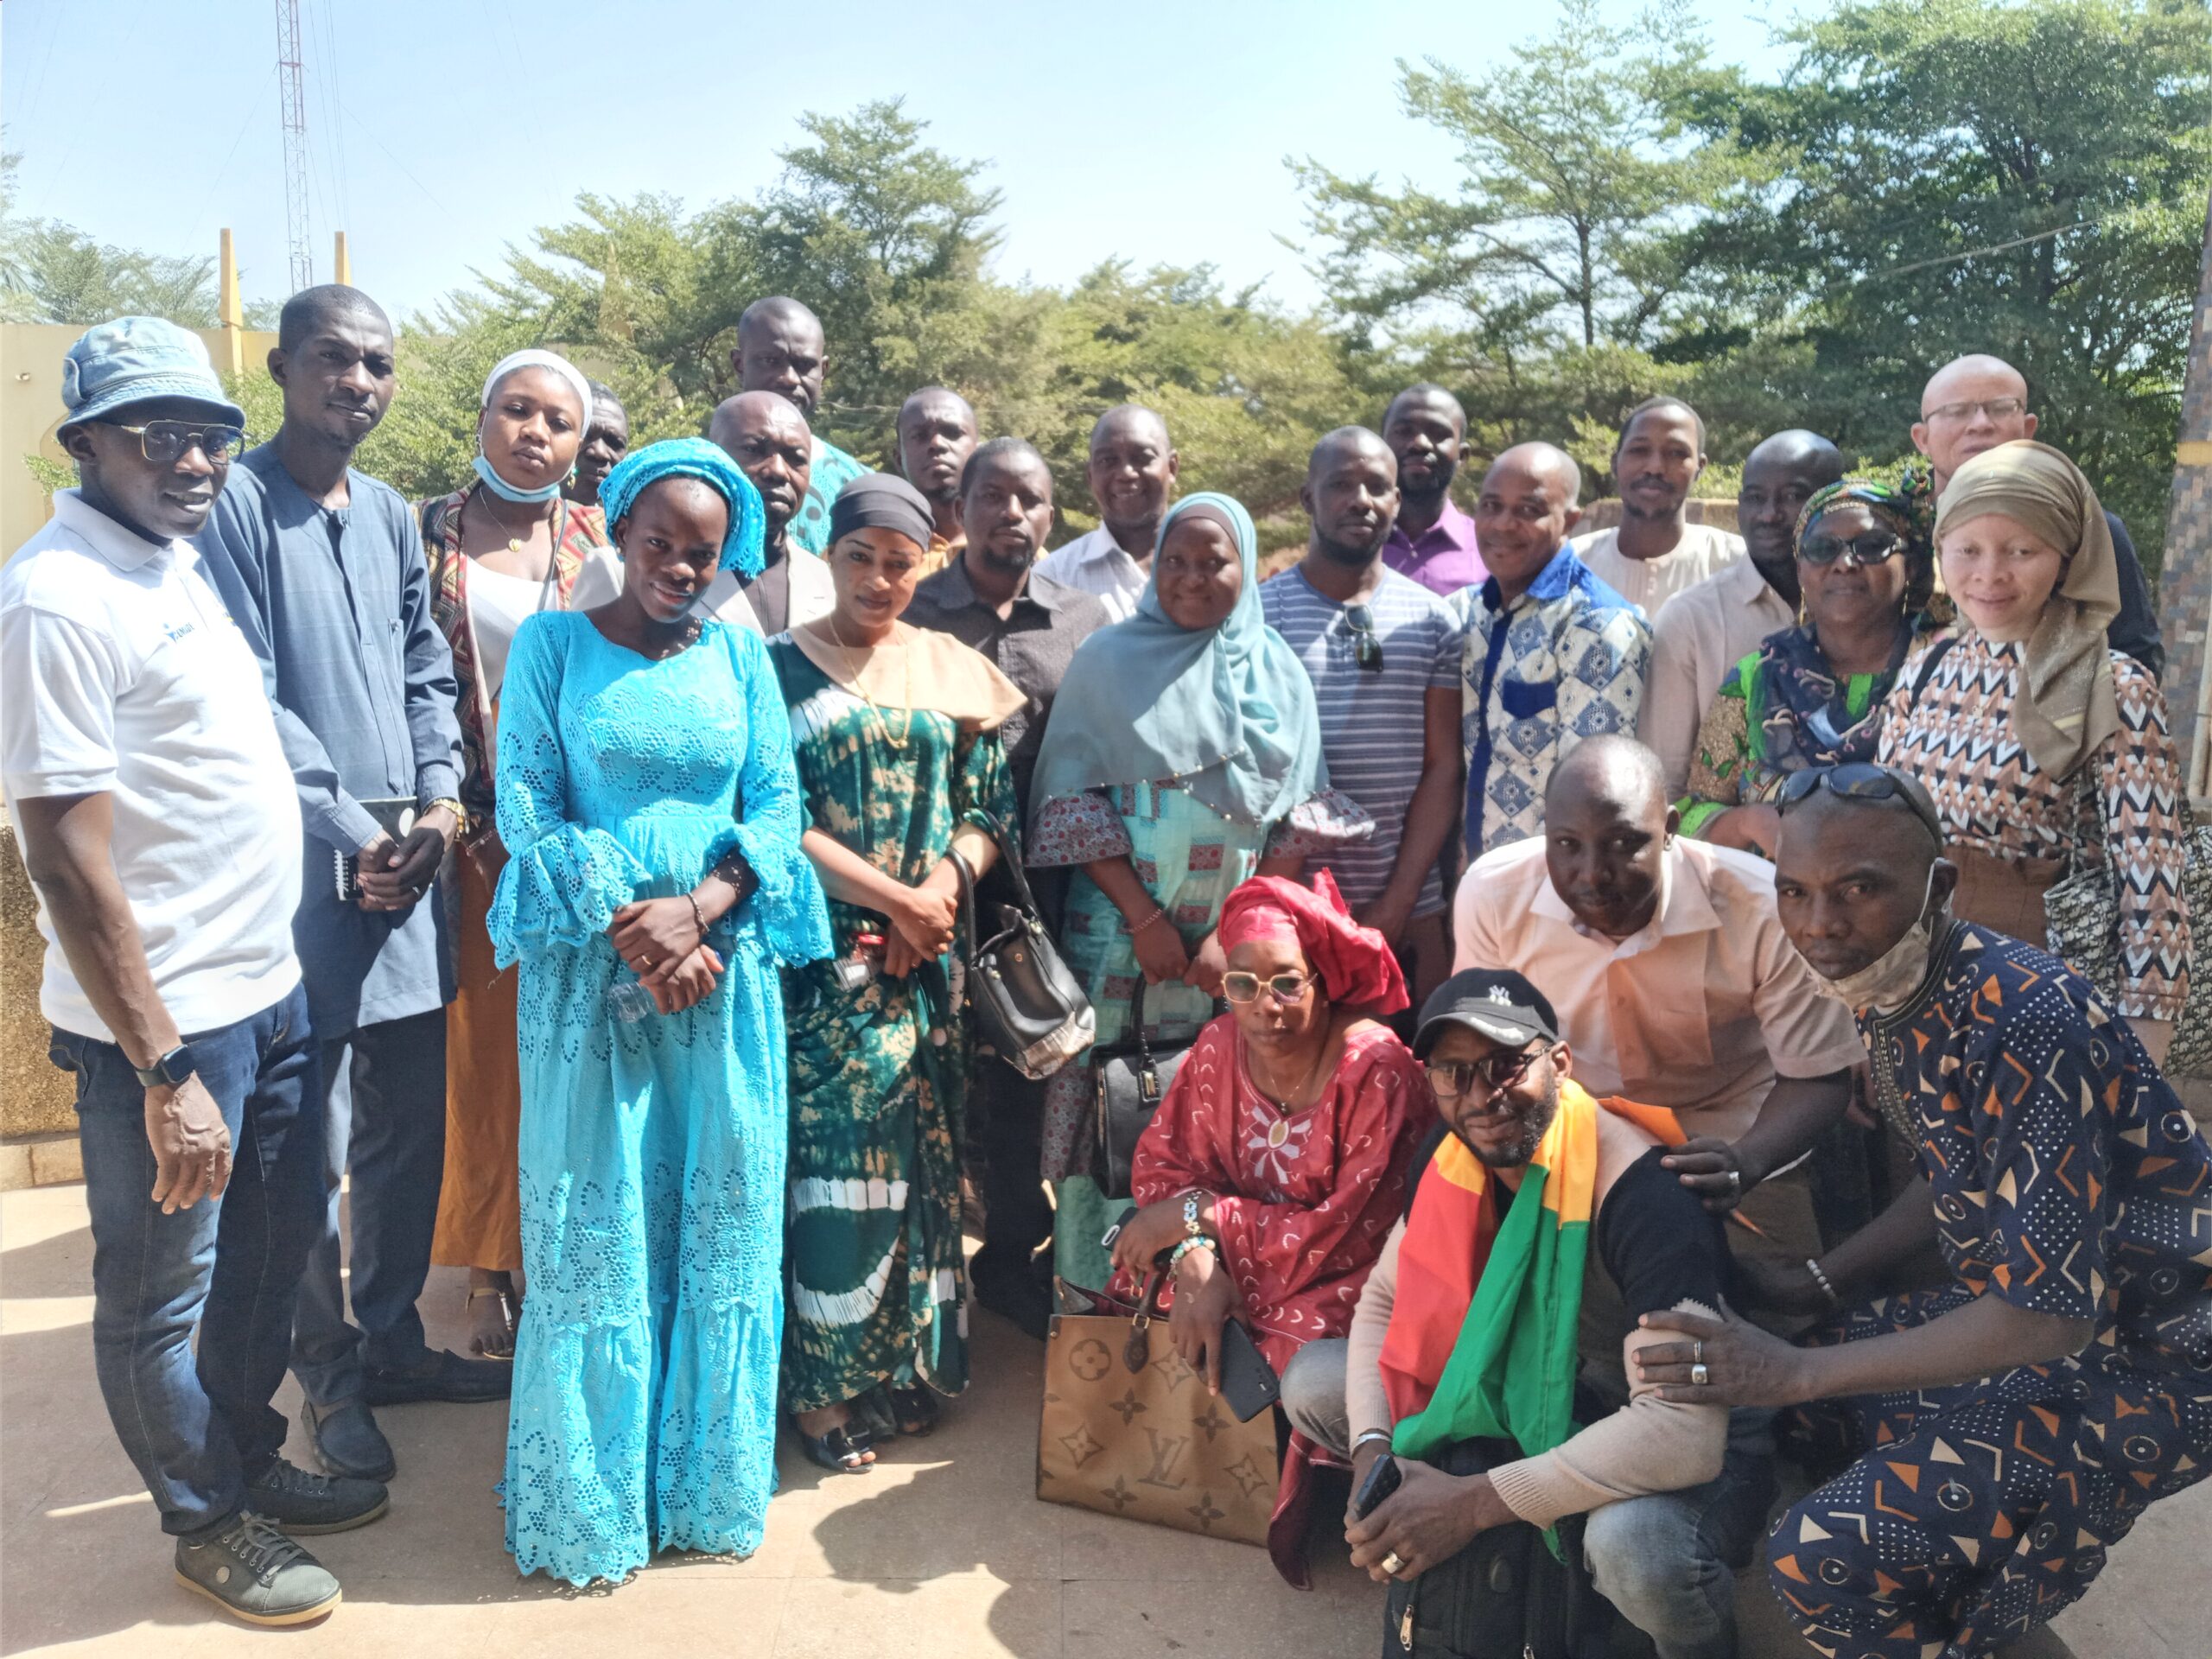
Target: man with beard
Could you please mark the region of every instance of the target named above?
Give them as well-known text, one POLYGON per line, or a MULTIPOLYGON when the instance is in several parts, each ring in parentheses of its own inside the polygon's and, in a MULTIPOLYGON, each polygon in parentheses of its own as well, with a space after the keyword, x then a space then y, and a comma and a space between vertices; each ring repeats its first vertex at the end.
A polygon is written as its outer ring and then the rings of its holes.
POLYGON ((805 422, 791 402, 772 391, 741 392, 718 405, 710 420, 708 437, 732 458, 760 493, 765 524, 762 571, 748 581, 730 570, 718 571, 702 599, 705 613, 773 638, 792 626, 826 616, 835 607, 835 588, 824 560, 795 543, 791 528, 808 495, 813 444, 805 422))
POLYGON ((1418 993, 1441 982, 1448 959, 1440 861, 1456 816, 1460 780, 1459 728, 1462 625, 1441 599, 1384 565, 1380 556, 1398 507, 1395 458, 1381 437, 1364 428, 1344 427, 1325 435, 1312 453, 1300 499, 1311 524, 1307 551, 1298 564, 1261 586, 1264 617, 1299 657, 1313 682, 1330 784, 1364 808, 1376 823, 1372 839, 1333 849, 1316 862, 1329 868, 1357 920, 1382 932, 1401 957, 1408 984, 1418 993))
POLYGON ((924 575, 942 568, 964 543, 959 510, 962 471, 979 442, 976 412, 964 398, 946 388, 931 386, 915 392, 902 405, 896 420, 899 470, 930 502, 934 531, 924 563, 924 575))
POLYGON ((1625 1099, 1596 1099, 1579 1083, 1572 1046, 1548 999, 1520 973, 1478 968, 1455 974, 1425 1005, 1414 1042, 1443 1122, 1409 1205, 1363 1288, 1348 1338, 1308 1343, 1284 1370, 1281 1400, 1295 1427, 1353 1460, 1355 1492, 1378 1459, 1395 1456, 1402 1480, 1365 1518, 1345 1517, 1352 1561, 1379 1582, 1411 1580, 1452 1558, 1491 1528, 1523 1522, 1545 1529, 1580 1516, 1580 1562, 1605 1599, 1651 1638, 1660 1659, 1729 1659, 1736 1653, 1732 1570, 1749 1560, 1776 1486, 1764 1412, 1732 1414, 1714 1403, 1667 1404, 1628 1367, 1656 1333, 1637 1329, 1637 1316, 1691 1317, 1719 1312, 1730 1273, 1721 1229, 1663 1166, 1662 1113, 1625 1099), (1510 1438, 1519 1445, 1483 1469, 1468 1443, 1510 1438), (1575 1363, 1553 1363, 1550 1332, 1574 1333, 1575 1363), (1606 1414, 1576 1412, 1577 1382, 1606 1414))
POLYGON ((1653 625, 1674 596, 1745 556, 1745 543, 1736 534, 1688 521, 1686 502, 1707 461, 1703 422, 1695 410, 1678 398, 1655 397, 1629 412, 1612 456, 1612 469, 1623 506, 1619 526, 1576 537, 1574 550, 1596 575, 1642 609, 1653 625))
POLYGON ((2212 1463, 2212 1150, 2130 1027, 2094 987, 2044 950, 1949 915, 1958 871, 1945 857, 1936 802, 1909 774, 1862 762, 1793 774, 1783 798, 1775 879, 1782 923, 1840 1005, 1856 1009, 1879 1111, 1916 1157, 1916 1177, 1882 1217, 1826 1254, 1762 1280, 1770 1305, 1827 1317, 1792 1347, 1738 1319, 1669 1311, 1645 1321, 1671 1340, 1641 1350, 1637 1371, 1669 1401, 1803 1408, 1798 1419, 1822 1473, 1842 1470, 1784 1513, 1768 1546, 1769 1581, 1803 1639, 1819 1651, 1888 1659, 2073 1651, 2037 1628, 2082 1594, 2147 1507, 2200 1481, 2212 1463))
POLYGON ((1680 836, 1655 755, 1629 737, 1609 734, 1584 741, 1553 772, 1546 794, 1544 835, 1510 844, 1476 860, 1459 887, 1454 916, 1459 967, 1504 964, 1547 985, 1590 1086, 1673 1110, 1690 1141, 1669 1159, 1687 1185, 1716 1211, 1739 1206, 1761 1233, 1741 1229, 1732 1240, 1738 1252, 1801 1262, 1820 1242, 1804 1154, 1847 1109, 1860 1046, 1841 1007, 1825 997, 1777 919, 1770 866, 1754 855, 1680 836))
POLYGON ((1808 430, 1789 429, 1765 437, 1746 457, 1738 493, 1737 517, 1747 557, 1676 595, 1652 630, 1651 671, 1637 734, 1661 759, 1670 798, 1680 798, 1686 786, 1700 723, 1731 668, 1771 634, 1791 626, 1797 620, 1800 596, 1795 555, 1796 520, 1813 493, 1844 476, 1844 459, 1834 442, 1808 430))
POLYGON ((613 389, 596 381, 588 382, 594 402, 570 478, 563 486, 563 494, 569 502, 597 505, 600 484, 626 452, 631 441, 627 414, 613 389))
MULTIPOLYGON (((1059 583, 1033 566, 1053 518, 1052 480, 1042 455, 1025 440, 997 438, 975 449, 960 474, 955 506, 964 543, 944 569, 918 582, 903 619, 914 626, 949 633, 991 659, 1022 692, 1027 703, 1000 728, 1018 800, 1025 807, 1052 702, 1078 645, 1110 619, 1100 601, 1059 583)), ((1052 1216, 1042 1182, 1043 1086, 994 1059, 980 1062, 976 1073, 981 1122, 970 1141, 982 1153, 986 1225, 969 1273, 979 1301, 1041 1340, 1052 1311, 1037 1255, 1052 1233, 1052 1216)), ((1048 928, 1058 928, 1065 873, 1039 871, 1032 885, 1048 928)), ((1012 902, 1014 891, 1002 869, 994 869, 982 883, 979 903, 1012 902)))
POLYGON ((1160 416, 1141 405, 1125 404, 1107 411, 1095 424, 1089 442, 1088 482, 1102 518, 1098 527, 1051 553, 1039 568, 1042 573, 1065 585, 1099 598, 1116 622, 1132 615, 1147 582, 1160 521, 1174 491, 1180 462, 1160 416))
POLYGON ((1478 551, 1478 524, 1452 501, 1449 492, 1460 462, 1466 423, 1464 410, 1448 390, 1424 382, 1399 392, 1386 410, 1382 435, 1396 458, 1401 493, 1400 511, 1382 556, 1388 565, 1440 595, 1447 598, 1484 579, 1485 566, 1478 551))
POLYGON ((1462 740, 1465 758, 1465 845, 1471 858, 1542 830, 1544 796, 1552 771, 1586 738, 1633 729, 1644 692, 1651 635, 1637 610, 1590 573, 1565 541, 1579 518, 1580 470, 1570 456, 1550 444, 1529 443, 1508 448, 1489 467, 1478 499, 1478 519, 1489 556, 1487 576, 1452 601, 1467 626, 1462 675, 1462 740))
MULTIPOLYGON (((2035 437, 2039 418, 2027 410, 2027 381, 2015 367, 1993 355, 1974 354, 1958 358, 1936 372, 1923 390, 1920 420, 1910 429, 1912 442, 1931 466, 1935 492, 1939 499, 1955 473, 1969 459, 2004 442, 2035 437)), ((2120 589, 2120 610, 2107 627, 2107 644, 2140 662, 2154 677, 2163 673, 2164 653, 2156 613, 2130 534, 2119 517, 2107 509, 2104 514, 2113 541, 2120 589)))
POLYGON ((323 1068, 327 1222, 298 1287, 293 1358, 309 1442, 331 1473, 374 1480, 390 1478, 396 1461, 372 1408, 419 1401, 488 1402, 508 1395, 512 1365, 429 1349, 416 1305, 426 1282, 445 1162, 446 1007, 455 989, 439 870, 467 816, 459 798, 462 757, 452 652, 434 616, 419 521, 398 493, 352 467, 353 453, 384 417, 394 393, 393 335, 385 313, 360 290, 334 284, 306 289, 286 302, 267 370, 283 391, 284 416, 276 436, 241 459, 197 544, 264 669, 308 836, 295 934, 323 1068), (349 1175, 350 1253, 341 1271, 340 1184, 349 1175))
POLYGON ((800 508, 790 521, 788 534, 791 545, 818 556, 827 550, 830 508, 846 484, 872 470, 854 456, 811 434, 810 423, 817 420, 826 366, 825 334, 817 315, 801 302, 787 296, 772 296, 754 302, 741 314, 730 359, 742 391, 770 391, 789 399, 810 426, 810 463, 800 508))

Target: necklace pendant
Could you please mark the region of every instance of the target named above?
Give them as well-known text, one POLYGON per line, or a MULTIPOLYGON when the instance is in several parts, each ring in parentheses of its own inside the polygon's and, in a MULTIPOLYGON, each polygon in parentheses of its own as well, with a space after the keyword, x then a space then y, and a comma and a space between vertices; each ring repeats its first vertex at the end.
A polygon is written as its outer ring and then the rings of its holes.
POLYGON ((1288 1135, 1288 1127, 1287 1119, 1278 1118, 1269 1127, 1267 1136, 1267 1143, 1270 1149, 1280 1149, 1285 1143, 1288 1135))

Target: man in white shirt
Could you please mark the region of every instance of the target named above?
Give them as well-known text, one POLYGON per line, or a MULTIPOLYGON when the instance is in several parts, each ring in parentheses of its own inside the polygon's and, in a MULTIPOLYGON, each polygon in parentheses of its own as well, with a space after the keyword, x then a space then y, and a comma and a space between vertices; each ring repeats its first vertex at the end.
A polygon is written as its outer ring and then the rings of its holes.
POLYGON ((127 316, 88 330, 66 361, 61 441, 78 467, 79 487, 57 495, 54 517, 0 573, 0 769, 47 939, 41 995, 56 1064, 73 1072, 92 1230, 96 1371, 112 1421, 175 1542, 176 1578, 249 1624, 289 1625, 322 1616, 341 1599, 336 1580, 277 1528, 334 1532, 377 1519, 388 1503, 381 1483, 310 1476, 280 1458, 285 1420, 270 1406, 289 1360, 295 1289, 323 1215, 320 1061, 291 934, 303 859, 301 811, 258 664, 187 540, 206 523, 244 440, 242 411, 225 396, 198 339, 159 319, 127 316))
POLYGON ((1845 475, 1844 458, 1832 442, 1809 430, 1790 429, 1769 435, 1746 457, 1738 498, 1738 520, 1748 556, 1681 593, 1665 608, 1665 619, 1652 630, 1651 665, 1637 735, 1661 758, 1670 799, 1684 794, 1700 724, 1730 669, 1770 635, 1796 624, 1800 598, 1795 557, 1796 520, 1813 493, 1845 475))
POLYGON ((1655 397, 1629 412, 1612 456, 1612 470, 1622 503, 1623 520, 1618 527, 1577 537, 1572 544, 1581 560, 1601 581, 1642 609, 1654 626, 1673 596, 1745 556, 1745 543, 1733 533, 1687 521, 1687 500, 1707 461, 1703 422, 1695 410, 1678 398, 1655 397))
POLYGON ((1102 515, 1100 526, 1049 554, 1036 568, 1045 577, 1100 598, 1115 622, 1132 616, 1148 580, 1159 524, 1174 490, 1180 464, 1161 416, 1141 405, 1125 404, 1107 411, 1096 423, 1090 438, 1088 474, 1090 491, 1102 515))

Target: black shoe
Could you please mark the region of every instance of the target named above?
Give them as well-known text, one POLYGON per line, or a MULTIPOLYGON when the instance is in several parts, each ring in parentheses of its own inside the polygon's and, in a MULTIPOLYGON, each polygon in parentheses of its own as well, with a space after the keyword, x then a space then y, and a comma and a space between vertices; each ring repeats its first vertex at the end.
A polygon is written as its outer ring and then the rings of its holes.
POLYGON ((416 1365, 405 1368, 371 1366, 365 1370, 364 1398, 369 1405, 378 1407, 427 1402, 482 1403, 507 1398, 511 1393, 514 1367, 511 1362, 467 1359, 446 1350, 431 1353, 416 1365))
POLYGON ((302 1423, 315 1459, 327 1472, 342 1479, 378 1482, 391 1479, 397 1472, 396 1457, 364 1402, 353 1399, 320 1413, 311 1401, 303 1405, 302 1423))
POLYGON ((246 1484, 245 1508, 288 1534, 303 1535, 331 1534, 365 1525, 382 1516, 388 1510, 388 1491, 380 1481, 321 1477, 297 1467, 279 1457, 262 1474, 246 1484))
POLYGON ((1017 1267, 1004 1270, 972 1272, 971 1281, 976 1300, 985 1308, 1008 1320, 1028 1336, 1041 1342, 1048 1337, 1052 1308, 1052 1294, 1028 1270, 1017 1267))
POLYGON ((343 1599, 338 1581, 311 1555, 260 1516, 246 1511, 218 1535, 196 1544, 180 1538, 175 1548, 175 1567, 177 1582, 212 1599, 244 1622, 262 1626, 294 1626, 324 1616, 343 1599))

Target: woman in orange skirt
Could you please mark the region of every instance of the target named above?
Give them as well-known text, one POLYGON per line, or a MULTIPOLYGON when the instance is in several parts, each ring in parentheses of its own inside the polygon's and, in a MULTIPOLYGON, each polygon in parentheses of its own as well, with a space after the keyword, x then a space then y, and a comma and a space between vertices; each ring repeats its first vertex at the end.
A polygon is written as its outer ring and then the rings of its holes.
POLYGON ((521 1288, 517 1140, 519 1114, 516 976, 497 970, 484 921, 506 855, 495 830, 493 788, 497 708, 509 646, 524 617, 543 609, 566 609, 579 572, 608 540, 601 509, 562 499, 593 410, 588 385, 575 367, 549 351, 524 351, 502 360, 485 383, 475 484, 419 507, 435 618, 453 649, 467 767, 461 795, 469 817, 442 885, 457 950, 457 995, 448 1009, 446 1165, 433 1249, 435 1263, 470 1268, 467 1308, 474 1351, 486 1357, 512 1359, 521 1288))

